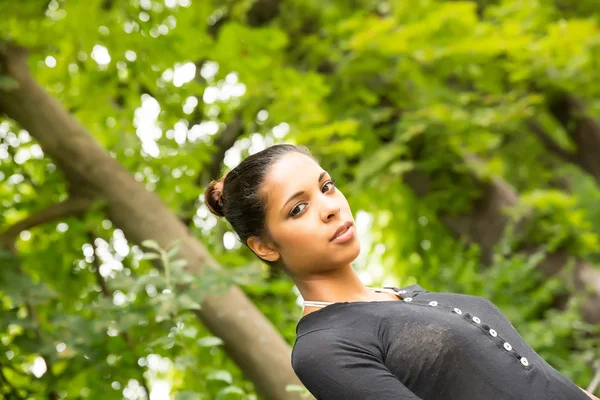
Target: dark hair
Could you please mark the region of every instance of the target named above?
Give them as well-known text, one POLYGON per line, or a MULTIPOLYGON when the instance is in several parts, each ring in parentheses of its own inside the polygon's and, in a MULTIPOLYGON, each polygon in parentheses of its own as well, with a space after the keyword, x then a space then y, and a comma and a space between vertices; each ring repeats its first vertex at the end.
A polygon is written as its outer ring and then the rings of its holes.
MULTIPOLYGON (((264 182, 270 167, 287 153, 297 152, 308 156, 317 161, 309 150, 304 146, 288 144, 276 144, 247 157, 238 165, 218 180, 213 180, 206 189, 204 201, 211 212, 220 217, 224 217, 231 225, 243 244, 247 245, 247 239, 253 236, 265 239, 270 237, 265 225, 267 197, 260 189, 264 182)), ((280 264, 261 260, 271 266, 275 266, 280 264)))

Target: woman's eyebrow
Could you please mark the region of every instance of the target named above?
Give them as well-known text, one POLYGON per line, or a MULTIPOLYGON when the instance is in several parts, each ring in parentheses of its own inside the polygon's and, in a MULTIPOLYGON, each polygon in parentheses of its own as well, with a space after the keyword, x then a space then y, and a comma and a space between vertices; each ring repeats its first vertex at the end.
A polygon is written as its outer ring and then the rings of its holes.
MULTIPOLYGON (((303 192, 305 191, 300 191, 290 196, 290 197, 283 206, 282 208, 282 212, 283 210, 287 204, 295 198, 305 193, 303 192)), ((320 182, 322 179, 327 173, 328 172, 324 171, 322 172, 321 172, 318 178, 318 181, 316 182, 320 182)))

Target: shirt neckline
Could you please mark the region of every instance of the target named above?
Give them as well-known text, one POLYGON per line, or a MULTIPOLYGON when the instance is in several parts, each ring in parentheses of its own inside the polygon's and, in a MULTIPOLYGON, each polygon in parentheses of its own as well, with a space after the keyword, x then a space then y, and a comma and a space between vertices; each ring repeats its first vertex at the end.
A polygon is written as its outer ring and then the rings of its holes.
POLYGON ((334 308, 342 306, 347 306, 353 304, 380 303, 389 303, 404 302, 402 298, 411 297, 416 292, 425 292, 427 291, 417 284, 414 284, 409 286, 401 288, 394 287, 388 286, 384 286, 381 288, 386 288, 394 290, 399 297, 405 296, 396 300, 384 300, 362 301, 352 301, 334 302, 325 306, 306 315, 303 315, 298 321, 296 327, 296 333, 298 332, 298 328, 302 322, 309 320, 311 315, 320 313, 326 309, 332 307, 334 308), (400 293, 403 289, 406 293, 400 293))
POLYGON ((327 305, 323 307, 308 314, 304 315, 298 320, 298 324, 299 324, 308 317, 313 314, 319 313, 328 308, 335 306, 339 306, 355 304, 379 303, 389 303, 404 302, 401 298, 396 300, 384 300, 362 301, 353 301, 335 302, 327 305))
MULTIPOLYGON (((376 292, 385 293, 390 293, 394 294, 402 300, 404 299, 399 293, 398 289, 391 287, 376 287, 378 288, 370 287, 366 287, 376 292)), ((317 303, 321 304, 320 308, 323 308, 329 305, 337 303, 348 303, 352 301, 327 302, 317 301, 311 301, 303 300, 303 307, 310 306, 314 305, 306 303, 317 303)), ((384 300, 373 300, 369 301, 365 300, 366 301, 353 301, 354 302, 371 302, 386 301, 384 300)), ((395 299, 390 301, 396 301, 395 299)))

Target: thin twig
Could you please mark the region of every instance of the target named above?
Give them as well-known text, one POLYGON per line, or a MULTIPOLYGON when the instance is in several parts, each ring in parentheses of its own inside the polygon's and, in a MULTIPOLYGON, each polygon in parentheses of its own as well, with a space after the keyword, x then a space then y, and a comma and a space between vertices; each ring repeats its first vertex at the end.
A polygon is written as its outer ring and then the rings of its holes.
POLYGON ((596 361, 594 364, 595 374, 592 380, 588 386, 586 390, 591 393, 594 393, 600 384, 600 361, 596 361))
POLYGON ((544 129, 538 121, 531 119, 527 120, 527 124, 531 132, 535 134, 544 146, 544 147, 552 152, 564 160, 571 163, 579 165, 579 163, 575 155, 569 152, 556 143, 544 129))
POLYGON ((14 239, 23 231, 58 219, 80 214, 86 212, 94 202, 94 199, 81 197, 71 197, 62 202, 54 204, 46 208, 36 212, 9 227, 0 233, 0 243, 10 250, 14 252, 14 239))

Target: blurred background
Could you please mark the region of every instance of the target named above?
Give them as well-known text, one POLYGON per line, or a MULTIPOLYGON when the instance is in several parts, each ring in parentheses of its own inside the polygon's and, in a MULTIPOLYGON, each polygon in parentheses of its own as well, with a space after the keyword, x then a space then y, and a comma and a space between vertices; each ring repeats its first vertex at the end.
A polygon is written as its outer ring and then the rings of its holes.
POLYGON ((374 287, 419 284, 427 290, 485 296, 497 305, 532 347, 555 368, 582 388, 600 395, 600 84, 600 11, 597 0, 483 0, 477 1, 377 0, 1 0, 0 15, 0 399, 300 399, 307 394, 292 372, 289 358, 303 299, 288 277, 261 264, 238 239, 226 221, 215 218, 203 204, 204 188, 247 156, 278 142, 305 144, 331 174, 353 209, 362 250, 354 266, 364 284, 374 287))

